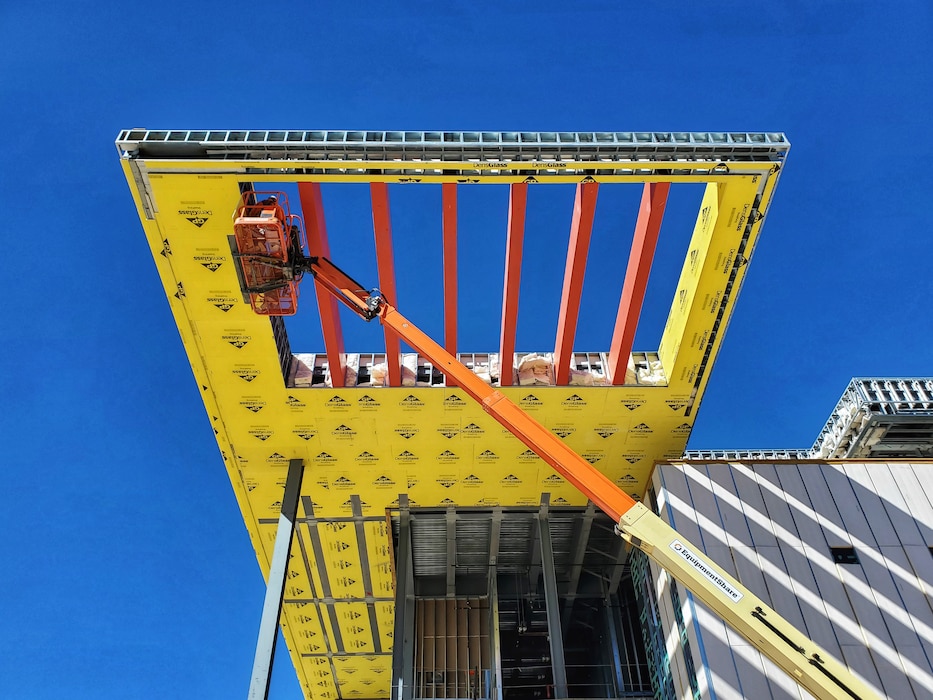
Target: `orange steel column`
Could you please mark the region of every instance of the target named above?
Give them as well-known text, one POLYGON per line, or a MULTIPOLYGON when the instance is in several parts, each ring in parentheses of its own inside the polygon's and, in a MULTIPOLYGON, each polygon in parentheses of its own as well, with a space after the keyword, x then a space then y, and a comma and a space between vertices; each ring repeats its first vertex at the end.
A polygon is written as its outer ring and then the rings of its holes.
MULTIPOLYGON (((316 283, 315 287, 318 309, 321 320, 324 343, 333 387, 339 388, 345 385, 346 361, 342 331, 337 302, 334 298, 316 283)), ((330 254, 320 187, 319 183, 298 183, 299 198, 306 228, 309 255, 329 258, 330 254)))
POLYGON ((443 277, 444 299, 444 344, 446 351, 456 356, 457 347, 457 185, 453 183, 443 183, 442 188, 443 244, 443 277))
POLYGON ((645 183, 632 245, 608 359, 608 370, 612 385, 623 385, 632 348, 662 221, 671 183, 645 183))
MULTIPOLYGON (((391 225, 388 195, 388 187, 386 183, 370 183, 377 264, 377 271, 380 289, 385 299, 392 305, 397 304, 391 232, 391 225)), ((384 328, 389 386, 401 387, 400 342, 395 334, 384 328)))
POLYGON ((527 184, 523 183, 511 184, 510 192, 509 213, 503 294, 499 363, 499 386, 510 386, 512 383, 520 283, 521 265, 527 196, 527 184))
POLYGON ((565 385, 569 384, 573 345, 577 323, 585 273, 585 269, 598 192, 598 183, 581 183, 577 185, 559 316, 554 360, 556 372, 556 384, 565 385))

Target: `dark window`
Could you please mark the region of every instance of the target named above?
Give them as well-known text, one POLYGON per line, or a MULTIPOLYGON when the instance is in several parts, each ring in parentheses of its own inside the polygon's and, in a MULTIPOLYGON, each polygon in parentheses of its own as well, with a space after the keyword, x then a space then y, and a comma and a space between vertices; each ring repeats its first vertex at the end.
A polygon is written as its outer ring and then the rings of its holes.
POLYGON ((859 559, 854 547, 831 547, 831 553, 835 564, 859 564, 859 559))

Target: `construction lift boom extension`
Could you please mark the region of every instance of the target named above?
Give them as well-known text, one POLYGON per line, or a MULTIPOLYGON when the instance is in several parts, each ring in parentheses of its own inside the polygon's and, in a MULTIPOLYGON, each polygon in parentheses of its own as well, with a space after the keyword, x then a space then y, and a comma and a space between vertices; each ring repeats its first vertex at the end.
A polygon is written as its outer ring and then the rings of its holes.
POLYGON ((640 502, 636 501, 503 394, 487 384, 406 318, 376 290, 367 290, 326 258, 316 257, 295 261, 302 269, 311 273, 322 287, 368 322, 375 318, 437 367, 456 385, 482 406, 486 411, 617 523, 616 532, 633 546, 639 548, 815 697, 824 700, 843 698, 865 700, 876 698, 875 693, 846 667, 806 637, 640 502))
POLYGON ((640 549, 814 696, 822 700, 846 699, 869 700, 877 696, 845 666, 812 642, 641 503, 636 501, 503 394, 489 385, 407 319, 376 289, 364 288, 324 256, 304 256, 299 219, 288 213, 286 196, 276 193, 258 202, 258 193, 246 192, 243 196, 234 228, 243 285, 255 313, 266 315, 288 315, 296 312, 297 283, 305 272, 314 275, 318 288, 323 289, 367 321, 377 318, 383 326, 436 365, 448 378, 448 384, 461 388, 494 418, 615 521, 617 533, 630 544, 640 549))

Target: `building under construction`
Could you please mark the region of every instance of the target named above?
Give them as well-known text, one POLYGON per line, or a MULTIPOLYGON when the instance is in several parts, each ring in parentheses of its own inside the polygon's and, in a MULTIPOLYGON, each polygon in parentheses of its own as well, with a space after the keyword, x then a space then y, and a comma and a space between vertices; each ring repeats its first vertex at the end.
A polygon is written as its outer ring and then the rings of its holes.
POLYGON ((279 625, 306 698, 559 698, 928 697, 933 684, 933 479, 933 381, 925 379, 854 379, 810 450, 683 452, 790 147, 781 133, 250 131, 160 131, 137 129, 120 132, 117 149, 167 296, 258 560, 268 584, 250 698, 264 694, 279 625), (499 318, 498 347, 476 348, 462 330, 458 280, 475 273, 458 258, 461 204, 480 187, 501 191, 501 218, 487 243, 505 250, 500 287, 489 291, 499 318), (570 192, 554 343, 544 348, 516 348, 521 290, 535 271, 522 268, 523 251, 541 243, 533 208, 552 192, 570 192), (398 307, 393 225, 409 215, 391 203, 429 202, 434 229, 418 231, 441 249, 437 296, 444 336, 433 339, 419 329, 418 307, 398 307), (634 347, 652 266, 672 227, 680 269, 657 347, 634 347), (581 350, 574 346, 586 278, 616 319, 601 348, 581 350), (608 279, 587 276, 587 259, 593 235, 621 237, 629 249, 608 279), (383 326, 378 348, 350 348, 345 337, 361 318, 383 326), (292 347, 293 319, 320 326, 321 347, 292 347), (683 189, 694 208, 687 223, 662 219, 683 189), (342 208, 359 206, 361 185, 366 191, 366 230, 345 224, 342 208), (356 282, 358 258, 374 258, 375 279, 356 282), (337 241, 354 257, 330 256, 337 241), (616 202, 607 218, 596 202, 616 202))

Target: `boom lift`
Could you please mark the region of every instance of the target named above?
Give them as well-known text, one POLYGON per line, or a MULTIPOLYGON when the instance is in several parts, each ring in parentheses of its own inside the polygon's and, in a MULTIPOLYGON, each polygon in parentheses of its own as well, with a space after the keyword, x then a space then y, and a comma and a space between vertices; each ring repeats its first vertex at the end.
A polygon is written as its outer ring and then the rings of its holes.
POLYGON ((303 259, 303 231, 299 217, 289 212, 287 197, 282 193, 248 191, 243 194, 236 215, 234 227, 238 251, 235 255, 241 262, 243 288, 250 296, 250 303, 255 313, 262 315, 292 315, 297 311, 298 284, 305 268, 297 262, 303 259))
POLYGON ((615 521, 617 534, 656 562, 815 697, 824 700, 844 698, 870 700, 877 695, 848 669, 800 632, 650 510, 630 496, 502 393, 490 386, 406 318, 375 289, 367 290, 325 257, 304 257, 300 226, 277 203, 281 194, 258 210, 254 193, 246 193, 235 224, 235 236, 245 285, 255 312, 266 315, 289 315, 295 312, 297 281, 306 271, 313 275, 319 292, 325 290, 366 321, 377 320, 442 370, 450 382, 464 391, 494 418, 615 521))

